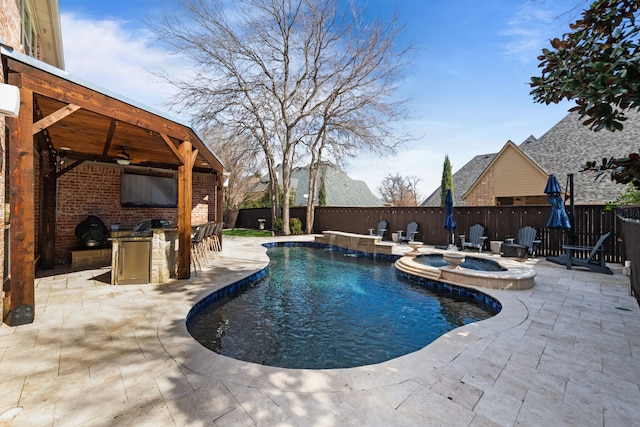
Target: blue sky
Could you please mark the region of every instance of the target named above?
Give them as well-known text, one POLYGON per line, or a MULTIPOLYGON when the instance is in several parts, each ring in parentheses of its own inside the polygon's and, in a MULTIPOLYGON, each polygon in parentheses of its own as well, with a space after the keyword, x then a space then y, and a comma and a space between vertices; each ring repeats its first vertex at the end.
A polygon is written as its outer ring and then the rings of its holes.
MULTIPOLYGON (((531 76, 538 75, 537 56, 550 39, 568 31, 568 26, 589 3, 583 0, 365 0, 370 13, 384 20, 396 10, 406 27, 404 38, 417 46, 418 51, 400 87, 400 96, 411 98, 408 107, 412 118, 396 125, 399 135, 407 131, 416 137, 393 157, 361 156, 345 170, 352 178, 364 180, 374 193, 383 178, 389 174, 419 177, 419 192, 425 198, 439 186, 445 154, 449 156, 455 172, 476 155, 498 152, 509 139, 518 144, 531 135, 539 138, 566 114, 569 104, 547 106, 533 103, 528 83, 531 76)), ((152 43, 150 34, 143 21, 149 17, 176 7, 173 0, 140 0, 97 2, 82 0, 59 0, 66 68, 72 74, 146 104, 166 110, 161 104, 170 96, 172 89, 159 81, 148 70, 163 69, 176 75, 184 72, 184 63, 152 43)))

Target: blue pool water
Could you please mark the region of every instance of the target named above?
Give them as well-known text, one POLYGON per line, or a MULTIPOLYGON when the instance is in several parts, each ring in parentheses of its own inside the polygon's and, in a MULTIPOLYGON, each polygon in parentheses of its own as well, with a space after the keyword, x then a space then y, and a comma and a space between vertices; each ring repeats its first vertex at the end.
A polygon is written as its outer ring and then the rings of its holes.
POLYGON ((378 363, 421 349, 443 334, 459 326, 491 317, 498 312, 493 307, 470 298, 465 299, 431 291, 426 286, 401 277, 391 261, 377 261, 363 257, 347 256, 337 249, 303 247, 274 247, 267 250, 270 261, 267 273, 262 280, 233 295, 223 297, 207 305, 188 319, 187 326, 192 336, 206 347, 218 353, 240 360, 279 367, 317 369, 350 367, 378 363))
MULTIPOLYGON (((506 271, 507 269, 503 267, 498 263, 494 261, 486 259, 466 256, 464 262, 459 265, 461 267, 478 271, 506 271)), ((414 260, 418 263, 434 267, 441 267, 449 265, 443 258, 442 254, 423 254, 415 257, 414 260)))

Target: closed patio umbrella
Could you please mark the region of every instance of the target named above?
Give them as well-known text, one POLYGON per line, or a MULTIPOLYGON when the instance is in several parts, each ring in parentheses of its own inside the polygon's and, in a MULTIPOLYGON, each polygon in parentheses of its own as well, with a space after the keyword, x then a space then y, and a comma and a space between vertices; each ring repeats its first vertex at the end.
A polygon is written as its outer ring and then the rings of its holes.
POLYGON ((453 232, 456 228, 456 224, 453 218, 453 201, 451 191, 450 189, 447 189, 447 192, 445 200, 445 213, 446 215, 444 228, 451 234, 451 242, 452 246, 455 243, 454 240, 453 232))
POLYGON ((546 226, 547 228, 569 230, 571 227, 568 216, 565 210, 564 202, 561 195, 562 191, 558 181, 554 175, 550 175, 547 182, 544 192, 547 196, 547 200, 550 202, 552 209, 551 215, 546 226))

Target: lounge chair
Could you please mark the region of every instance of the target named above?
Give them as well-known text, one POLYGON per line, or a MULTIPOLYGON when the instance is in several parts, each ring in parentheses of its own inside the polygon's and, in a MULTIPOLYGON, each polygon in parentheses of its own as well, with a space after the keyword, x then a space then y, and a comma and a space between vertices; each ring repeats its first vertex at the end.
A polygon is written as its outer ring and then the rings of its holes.
POLYGON ((377 228, 377 229, 370 228, 369 231, 369 235, 374 235, 373 231, 376 230, 376 235, 382 237, 380 238, 384 238, 384 233, 386 232, 387 228, 387 221, 383 220, 378 223, 377 228))
POLYGON ((519 245, 526 246, 527 248, 528 255, 534 258, 536 253, 537 245, 541 243, 541 241, 536 239, 537 234, 537 230, 531 226, 527 226, 522 228, 518 231, 518 235, 517 242, 519 245))
POLYGON ((460 235, 462 249, 463 251, 467 248, 478 249, 479 252, 482 252, 484 241, 488 238, 484 234, 484 228, 481 224, 476 224, 471 226, 469 230, 469 241, 466 240, 467 235, 460 235))
POLYGON ((406 235, 400 237, 400 243, 413 241, 415 236, 418 232, 418 226, 417 222, 413 221, 415 222, 411 222, 407 225, 406 234, 406 235))
POLYGON ((613 274, 612 270, 607 267, 605 263, 603 242, 612 234, 608 231, 607 233, 600 236, 600 237, 594 246, 583 246, 563 245, 564 254, 557 257, 547 257, 547 260, 555 263, 566 265, 566 268, 570 270, 574 266, 584 267, 592 271, 607 274, 613 274), (573 255, 578 252, 588 253, 587 258, 579 258, 573 255))

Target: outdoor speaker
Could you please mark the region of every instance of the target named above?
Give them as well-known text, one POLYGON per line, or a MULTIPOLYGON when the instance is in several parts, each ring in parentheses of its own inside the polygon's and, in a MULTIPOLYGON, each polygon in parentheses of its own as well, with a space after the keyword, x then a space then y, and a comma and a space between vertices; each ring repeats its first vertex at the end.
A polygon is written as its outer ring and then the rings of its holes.
POLYGON ((10 117, 18 117, 20 106, 20 92, 18 87, 6 84, 0 83, 0 114, 10 117))

